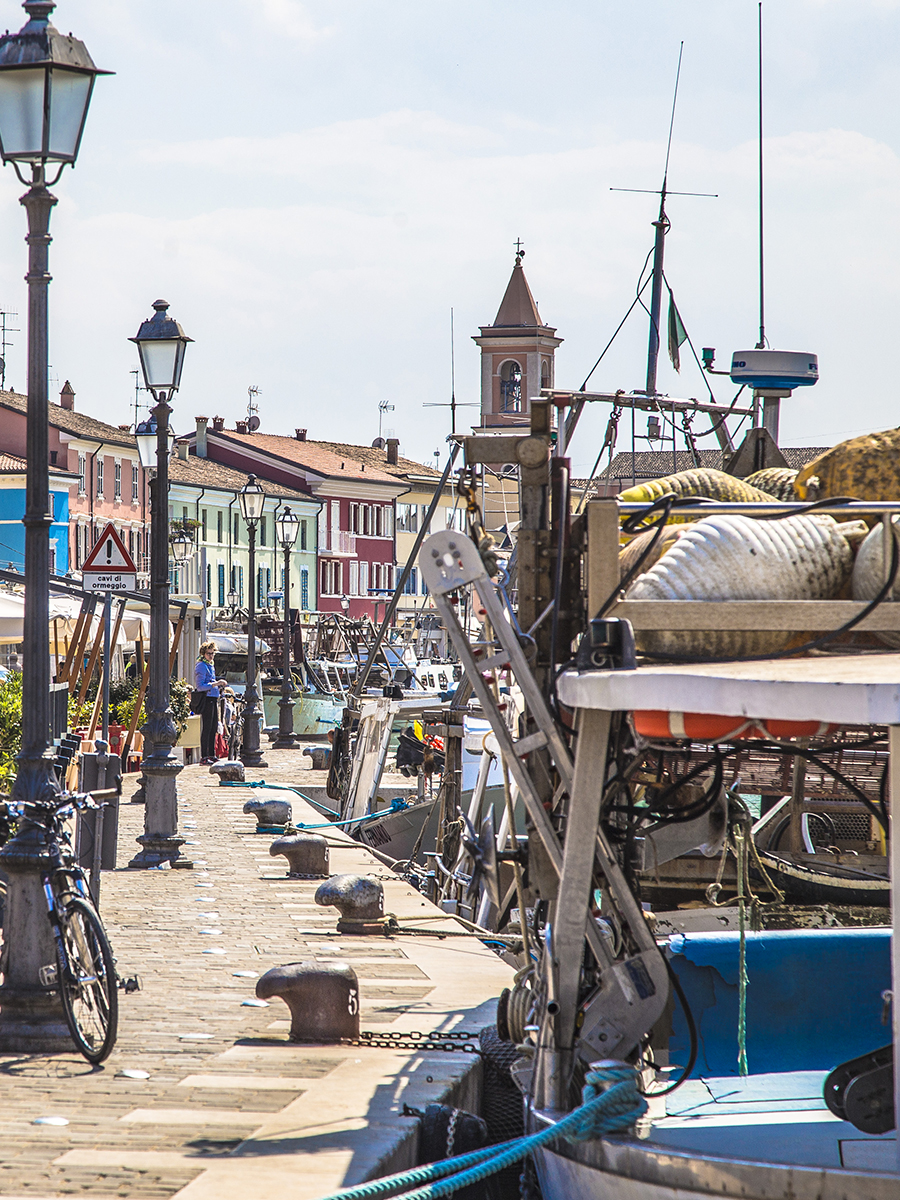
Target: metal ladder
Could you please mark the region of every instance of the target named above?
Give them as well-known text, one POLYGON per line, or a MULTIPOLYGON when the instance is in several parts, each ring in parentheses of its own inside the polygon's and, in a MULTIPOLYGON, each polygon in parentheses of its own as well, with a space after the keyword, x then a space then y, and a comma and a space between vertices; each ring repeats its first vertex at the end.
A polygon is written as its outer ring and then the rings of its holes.
POLYGON ((419 560, 421 572, 493 731, 502 754, 518 786, 527 811, 560 883, 543 972, 550 997, 541 1026, 537 1095, 562 1108, 571 1074, 575 1040, 586 1037, 590 1054, 628 1052, 659 1017, 669 990, 666 968, 651 931, 598 820, 607 767, 608 713, 588 713, 580 731, 586 742, 579 755, 579 778, 570 754, 533 675, 497 586, 490 580, 476 545, 464 535, 449 529, 432 535, 423 545, 419 560), (591 913, 590 886, 595 864, 602 870, 609 895, 638 951, 631 956, 615 958, 591 913), (501 666, 508 669, 517 681, 536 732, 514 739, 482 673, 501 666), (500 649, 477 658, 448 597, 459 589, 475 587, 500 649), (569 796, 564 849, 524 760, 529 754, 545 748, 560 778, 553 801, 569 796), (585 939, 601 971, 601 985, 579 1012, 579 980, 585 939), (632 984, 639 977, 640 998, 632 984))
MULTIPOLYGON (((468 537, 450 529, 434 534, 424 542, 419 559, 421 572, 493 731, 537 833, 558 876, 562 875, 563 849, 524 760, 533 751, 546 748, 560 779, 555 799, 571 793, 574 771, 572 758, 541 693, 497 589, 488 576, 477 547, 468 537), (524 697, 528 713, 538 730, 522 738, 514 739, 482 674, 500 666, 510 669, 524 697), (449 600, 450 593, 474 586, 501 649, 483 658, 477 658, 449 600)), ((620 911, 642 949, 656 949, 642 913, 603 831, 596 829, 598 860, 620 911)), ((587 921, 586 934, 592 951, 600 964, 612 965, 610 953, 593 920, 587 921)))

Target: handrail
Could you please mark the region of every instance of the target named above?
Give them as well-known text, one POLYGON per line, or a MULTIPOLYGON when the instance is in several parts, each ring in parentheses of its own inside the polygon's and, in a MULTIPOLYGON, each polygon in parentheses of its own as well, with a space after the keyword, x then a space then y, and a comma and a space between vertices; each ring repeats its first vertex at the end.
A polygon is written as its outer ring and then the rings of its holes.
MULTIPOLYGON (((772 517, 776 515, 807 511, 810 503, 800 501, 742 502, 718 501, 706 498, 687 497, 672 500, 670 512, 710 515, 739 515, 772 517)), ((900 513, 900 500, 894 501, 851 501, 830 505, 821 502, 814 510, 814 514, 843 515, 882 514, 900 513)), ((626 516, 643 513, 647 508, 647 502, 627 502, 617 501, 620 514, 626 516)))

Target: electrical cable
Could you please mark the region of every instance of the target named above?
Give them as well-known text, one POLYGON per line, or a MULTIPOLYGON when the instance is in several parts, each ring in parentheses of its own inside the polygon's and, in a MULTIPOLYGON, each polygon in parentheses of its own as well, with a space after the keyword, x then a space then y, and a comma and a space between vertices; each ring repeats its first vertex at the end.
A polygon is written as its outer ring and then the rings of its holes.
MULTIPOLYGON (((595 619, 600 618, 616 601, 620 593, 625 590, 640 571, 644 563, 660 540, 664 528, 667 523, 672 506, 678 498, 674 493, 665 493, 639 514, 634 514, 642 524, 641 532, 655 528, 656 533, 633 566, 619 582, 597 611, 595 619), (660 517, 657 521, 646 525, 644 523, 649 515, 658 509, 662 509, 660 517)), ((636 532, 631 516, 623 524, 623 531, 628 533, 636 532)))
MULTIPOLYGON (((557 552, 554 581, 554 601, 551 619, 550 640, 550 662, 555 665, 557 657, 559 626, 564 571, 567 524, 568 513, 566 509, 569 493, 568 468, 558 459, 559 464, 553 488, 558 526, 557 552)), ((559 722, 556 697, 556 682, 559 676, 554 672, 550 682, 550 695, 558 724, 559 722)))
POLYGON ((653 253, 652 247, 646 257, 643 265, 639 273, 636 296, 605 347, 584 380, 579 390, 584 392, 591 377, 627 320, 633 310, 639 301, 641 293, 650 281, 649 277, 641 283, 644 272, 653 253))
POLYGON ((889 830, 889 822, 886 808, 880 808, 855 784, 836 768, 828 765, 815 753, 801 747, 771 741, 754 744, 754 749, 763 753, 797 756, 805 759, 833 778, 850 792, 878 821, 887 834, 889 830))
POLYGON ((688 1028, 690 1048, 688 1062, 678 1079, 663 1090, 658 1091, 642 1092, 643 1095, 655 1098, 669 1095, 687 1081, 696 1064, 699 1046, 698 1032, 693 1014, 679 979, 668 959, 664 957, 664 961, 674 990, 682 1007, 688 1028))
MULTIPOLYGON (((892 592, 900 564, 896 531, 892 540, 891 562, 888 579, 878 593, 861 611, 837 628, 826 632, 801 645, 763 654, 747 656, 732 656, 715 658, 689 655, 671 655, 642 651, 642 656, 655 661, 696 663, 756 662, 797 656, 828 644, 838 637, 848 632, 868 617, 892 592)), ((817 508, 852 502, 852 498, 840 497, 812 502, 796 512, 761 515, 756 519, 767 520, 776 520, 805 513, 817 508)), ((620 586, 606 603, 607 608, 624 587, 620 586)), ((654 542, 637 563, 642 564, 654 542)), ((658 501, 646 510, 648 514, 658 501)))
MULTIPOLYGON (((777 851, 784 833, 790 825, 792 820, 792 815, 788 814, 778 823, 765 846, 765 853, 777 851)), ((808 816, 810 820, 815 819, 820 821, 825 827, 826 835, 830 836, 833 843, 836 839, 836 830, 833 820, 826 814, 809 811, 808 816)))

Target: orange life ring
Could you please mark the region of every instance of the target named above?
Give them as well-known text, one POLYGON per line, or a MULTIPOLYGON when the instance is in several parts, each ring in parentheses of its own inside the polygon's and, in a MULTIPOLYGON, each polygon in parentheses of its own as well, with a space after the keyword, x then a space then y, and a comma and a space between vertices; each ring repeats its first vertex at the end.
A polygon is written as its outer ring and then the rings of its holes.
POLYGON ((821 737, 834 731, 838 726, 822 722, 733 717, 714 714, 671 712, 655 710, 636 710, 633 714, 634 728, 638 734, 651 739, 688 739, 710 742, 754 738, 776 739, 821 737))

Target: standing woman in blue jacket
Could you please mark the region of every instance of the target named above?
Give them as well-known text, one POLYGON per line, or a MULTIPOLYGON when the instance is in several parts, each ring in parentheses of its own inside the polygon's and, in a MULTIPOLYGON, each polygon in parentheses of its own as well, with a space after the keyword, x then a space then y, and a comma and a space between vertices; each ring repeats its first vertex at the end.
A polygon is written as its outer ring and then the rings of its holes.
POLYGON ((213 662, 217 648, 214 641, 206 641, 199 647, 199 656, 194 673, 194 685, 193 710, 201 715, 201 764, 210 764, 217 761, 215 750, 215 740, 218 724, 218 704, 220 693, 219 688, 225 686, 226 680, 216 678, 213 662))

